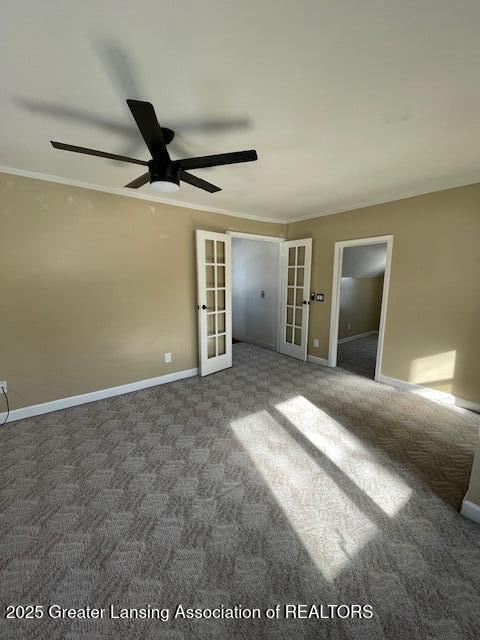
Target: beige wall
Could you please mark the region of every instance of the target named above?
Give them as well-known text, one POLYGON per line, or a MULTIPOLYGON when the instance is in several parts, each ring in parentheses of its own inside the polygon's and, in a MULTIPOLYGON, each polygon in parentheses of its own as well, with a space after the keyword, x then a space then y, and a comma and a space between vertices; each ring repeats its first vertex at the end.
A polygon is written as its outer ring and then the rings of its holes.
POLYGON ((288 225, 264 223, 176 207, 0 173, 0 291, 2 310, 0 317, 0 379, 7 379, 13 408, 135 381, 197 366, 197 352, 194 229, 201 228, 222 231, 227 229, 281 236, 288 230, 288 238, 313 237, 312 291, 326 292, 326 302, 311 304, 309 353, 327 358, 334 242, 341 240, 388 234, 394 235, 391 279, 382 371, 385 375, 448 391, 467 400, 480 401, 480 298, 478 291, 480 268, 478 241, 480 234, 480 184, 459 188, 288 225), (173 364, 163 364, 163 353, 172 351, 173 364), (315 337, 321 341, 318 350, 311 345, 315 337))
POLYGON ((378 331, 379 327, 382 295, 383 275, 376 277, 342 277, 340 292, 339 325, 338 338, 340 339, 372 331, 378 331))
POLYGON ((285 225, 264 223, 188 209, 0 173, 0 301, 0 379, 7 379, 12 409, 197 367, 196 287, 194 230, 198 228, 222 231, 229 229, 269 235, 284 235, 285 225), (173 352, 173 363, 164 364, 164 352, 173 352))
POLYGON ((326 292, 326 301, 312 303, 310 313, 309 353, 325 359, 328 355, 332 277, 335 241, 393 234, 393 253, 382 371, 385 375, 446 391, 467 400, 480 402, 480 297, 479 293, 480 271, 480 185, 476 184, 292 224, 288 226, 288 239, 313 237, 312 291, 326 292), (313 348, 313 338, 319 338, 319 348, 313 348))

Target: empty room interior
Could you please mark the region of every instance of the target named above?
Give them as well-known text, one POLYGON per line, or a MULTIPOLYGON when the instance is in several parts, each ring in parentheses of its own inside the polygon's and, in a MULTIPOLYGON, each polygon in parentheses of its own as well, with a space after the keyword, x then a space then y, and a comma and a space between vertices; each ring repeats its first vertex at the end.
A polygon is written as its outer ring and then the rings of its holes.
POLYGON ((234 343, 244 342, 268 349, 278 351, 280 298, 281 283, 280 278, 280 244, 276 238, 264 240, 241 236, 232 238, 232 334, 234 343))
POLYGON ((28 1, 2 3, 0 50, 2 63, 0 179, 0 637, 10 639, 189 639, 475 640, 480 632, 480 84, 477 80, 480 16, 479 1, 310 0, 253 2, 140 0, 136 3, 28 1))
MULTIPOLYGON (((337 365, 350 371, 375 380, 376 362, 378 348, 380 321, 385 280, 385 270, 387 251, 386 243, 354 245, 343 249, 342 260, 338 317, 337 365)), ((331 326, 337 326, 335 321, 331 326)))

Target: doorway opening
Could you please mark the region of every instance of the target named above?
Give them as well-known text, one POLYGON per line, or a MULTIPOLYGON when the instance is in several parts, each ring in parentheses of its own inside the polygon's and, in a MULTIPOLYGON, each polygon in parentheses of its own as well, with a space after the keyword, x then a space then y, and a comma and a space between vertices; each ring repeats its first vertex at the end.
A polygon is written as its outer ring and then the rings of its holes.
POLYGON ((377 380, 380 376, 391 260, 392 235, 341 242, 336 242, 332 296, 332 309, 330 335, 329 366, 337 366, 362 376, 377 380))
POLYGON ((282 238, 249 234, 231 231, 224 233, 196 230, 197 298, 200 376, 204 376, 232 367, 233 341, 245 341, 305 361, 307 357, 312 238, 286 241, 282 238))
POLYGON ((278 351, 280 282, 281 248, 284 239, 232 233, 232 334, 233 342, 244 342, 268 349, 278 351))

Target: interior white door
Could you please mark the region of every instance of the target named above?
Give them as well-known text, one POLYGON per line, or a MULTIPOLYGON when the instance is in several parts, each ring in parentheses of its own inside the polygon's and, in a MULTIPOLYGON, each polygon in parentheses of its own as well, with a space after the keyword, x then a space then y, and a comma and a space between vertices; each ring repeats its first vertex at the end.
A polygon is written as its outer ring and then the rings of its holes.
POLYGON ((309 310, 310 298, 310 287, 312 238, 283 242, 282 249, 282 285, 279 346, 279 352, 303 360, 307 360, 309 310))
POLYGON ((197 271, 199 346, 200 375, 204 376, 232 366, 232 335, 231 270, 231 239, 229 235, 207 231, 197 230, 196 235, 197 259, 197 271))

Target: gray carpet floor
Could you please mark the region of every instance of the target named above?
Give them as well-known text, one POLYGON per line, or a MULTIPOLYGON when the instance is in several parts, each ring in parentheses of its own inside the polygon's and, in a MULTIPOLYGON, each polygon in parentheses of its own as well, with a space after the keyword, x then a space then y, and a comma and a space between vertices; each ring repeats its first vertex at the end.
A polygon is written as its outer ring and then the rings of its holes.
POLYGON ((364 376, 373 380, 375 376, 375 370, 378 340, 378 334, 374 334, 346 342, 338 344, 337 353, 337 366, 357 374, 364 376))
POLYGON ((480 419, 476 414, 443 406, 347 372, 301 362, 242 343, 234 346, 234 368, 203 378, 194 378, 10 424, 1 430, 0 592, 2 605, 60 605, 64 607, 168 607, 269 606, 288 603, 373 606, 372 619, 345 618, 256 620, 58 620, 45 617, 35 620, 0 620, 0 637, 9 639, 42 638, 54 639, 158 638, 170 640, 194 639, 309 638, 360 640, 462 640, 478 638, 480 623, 480 528, 456 512, 467 484, 480 419))

